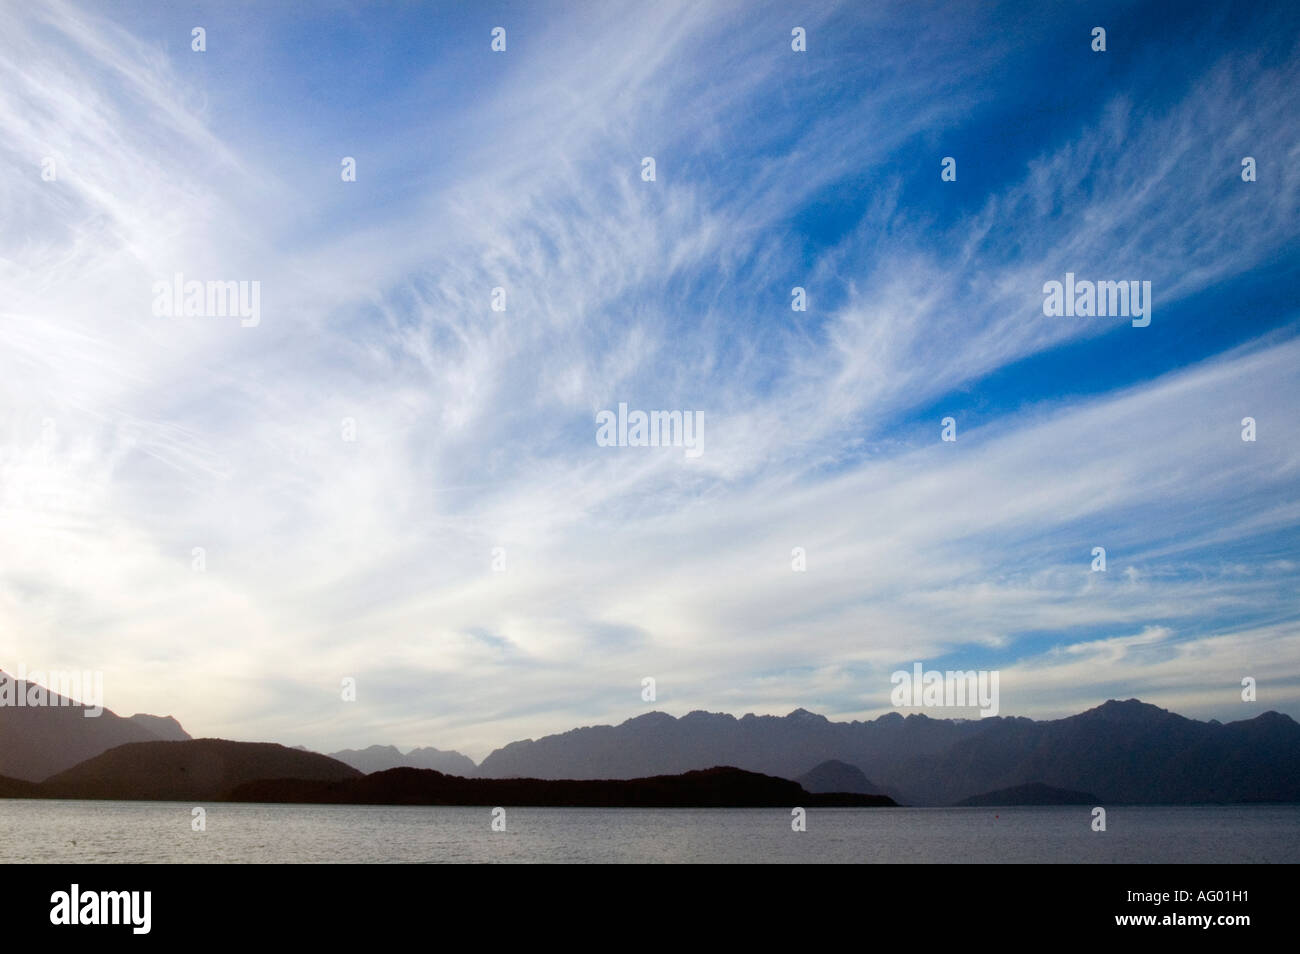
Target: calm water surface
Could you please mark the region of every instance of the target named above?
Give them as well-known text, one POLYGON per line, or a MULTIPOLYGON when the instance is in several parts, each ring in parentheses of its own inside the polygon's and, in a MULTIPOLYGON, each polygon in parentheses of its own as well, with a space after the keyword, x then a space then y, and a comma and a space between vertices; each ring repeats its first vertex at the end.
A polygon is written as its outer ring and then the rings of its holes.
POLYGON ((1300 863, 1300 806, 1115 807, 1107 810, 1107 832, 1092 832, 1089 807, 841 809, 809 809, 806 832, 792 832, 788 809, 584 809, 506 808, 506 831, 492 832, 490 808, 207 804, 206 832, 191 831, 191 803, 27 800, 0 800, 0 862, 117 863, 158 862, 405 862, 546 862, 1149 863, 1300 863))

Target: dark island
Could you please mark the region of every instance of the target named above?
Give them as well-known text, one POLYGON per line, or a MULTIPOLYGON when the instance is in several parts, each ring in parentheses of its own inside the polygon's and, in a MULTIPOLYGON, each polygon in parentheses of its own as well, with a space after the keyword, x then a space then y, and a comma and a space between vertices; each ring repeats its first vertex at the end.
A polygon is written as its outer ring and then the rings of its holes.
POLYGON ((820 807, 888 807, 897 804, 887 796, 855 793, 809 793, 796 782, 729 767, 717 767, 678 774, 623 780, 553 780, 530 778, 474 779, 448 775, 431 770, 396 768, 354 779, 330 782, 289 779, 256 781, 236 787, 229 796, 232 801, 405 805, 504 805, 554 807, 653 807, 657 808, 820 807))

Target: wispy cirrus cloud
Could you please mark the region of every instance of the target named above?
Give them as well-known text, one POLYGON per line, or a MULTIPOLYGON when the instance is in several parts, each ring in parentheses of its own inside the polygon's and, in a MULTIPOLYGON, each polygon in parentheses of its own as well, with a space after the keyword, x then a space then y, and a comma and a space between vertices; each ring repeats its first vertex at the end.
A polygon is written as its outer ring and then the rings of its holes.
POLYGON ((355 25, 350 55, 390 63, 365 117, 346 98, 297 100, 296 72, 310 68, 229 13, 205 55, 168 19, 112 24, 80 6, 6 10, 0 44, 0 650, 7 657, 105 671, 109 706, 176 712, 192 730, 333 747, 381 741, 459 746, 480 757, 494 744, 642 709, 640 679, 659 679, 662 707, 814 708, 844 716, 876 712, 888 700, 888 671, 911 659, 965 658, 1006 671, 1003 710, 1054 715, 1120 693, 1221 717, 1235 711, 1229 687, 1265 664, 1273 707, 1300 711, 1294 604, 1299 393, 1294 315, 1217 336, 1198 298, 1294 260, 1296 55, 1268 58, 1233 43, 1155 91, 1115 81, 1018 151, 960 154, 958 181, 934 193, 946 140, 1029 94, 1007 76, 1026 69, 1035 45, 1066 42, 1045 17, 997 44, 978 25, 936 12, 906 29, 903 7, 829 9, 806 21, 808 54, 790 52, 788 15, 777 7, 667 5, 511 21, 505 56, 473 17, 449 23, 434 56, 385 59, 401 23, 355 25), (1156 317, 1147 330, 1106 319, 1050 319, 1041 314, 1042 283, 1067 271, 1153 281, 1156 317), (182 271, 187 277, 261 280, 264 320, 258 327, 150 315, 150 284, 182 271), (703 411, 706 454, 596 447, 594 413, 627 402, 703 411), (945 401, 968 409, 954 445, 937 440, 945 401), (1260 157, 1261 181, 1242 183, 1238 153, 1260 157), (1150 365, 1117 375, 1120 357, 1150 349, 1150 365), (337 701, 341 676, 362 686, 356 705, 337 701), (1106 574, 1089 572, 1090 548, 1107 546, 1106 574), (1259 419, 1260 440, 1240 441, 1240 419, 1259 419), (809 312, 791 312, 790 288, 804 286, 809 312), (1068 381, 1024 369, 1061 361, 1068 381), (340 181, 341 156, 353 155, 356 183, 340 181), (56 155, 59 176, 42 182, 40 160, 56 155), (654 155, 659 176, 642 182, 639 160, 654 155), (807 550, 808 571, 792 572, 791 548, 807 550), (492 311, 489 293, 506 289, 507 310, 492 311))

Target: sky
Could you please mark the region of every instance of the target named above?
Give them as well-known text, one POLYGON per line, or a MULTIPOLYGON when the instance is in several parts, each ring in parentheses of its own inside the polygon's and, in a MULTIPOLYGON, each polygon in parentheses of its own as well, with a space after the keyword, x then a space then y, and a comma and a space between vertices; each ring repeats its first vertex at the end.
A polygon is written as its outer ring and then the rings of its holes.
POLYGON ((1300 8, 1286 2, 1145 4, 741 3, 55 3, 0 3, 0 669, 101 671, 110 709, 175 715, 192 734, 337 749, 377 743, 459 749, 477 760, 506 742, 661 710, 783 714, 799 706, 844 721, 890 712, 891 672, 913 667, 998 670, 1001 714, 1053 719, 1132 696, 1192 717, 1230 721, 1273 710, 1300 715, 1300 8), (1151 322, 1045 315, 1043 286, 1076 277, 1151 282, 1151 322), (596 416, 619 406, 699 415, 703 451, 598 444, 596 416), (155 283, 184 280, 258 282, 258 319, 157 313, 155 283))

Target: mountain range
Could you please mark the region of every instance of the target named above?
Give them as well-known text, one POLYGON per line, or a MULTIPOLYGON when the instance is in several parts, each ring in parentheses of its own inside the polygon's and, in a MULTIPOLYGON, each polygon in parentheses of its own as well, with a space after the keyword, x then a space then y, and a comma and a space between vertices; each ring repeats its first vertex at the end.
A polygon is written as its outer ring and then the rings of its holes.
POLYGON ((136 788, 158 793, 176 790, 177 779, 212 776, 206 791, 216 793, 274 777, 337 784, 396 769, 420 770, 461 779, 624 780, 678 775, 723 766, 795 782, 808 792, 885 795, 902 804, 922 805, 1043 803, 1066 798, 1103 803, 1300 802, 1300 724, 1276 711, 1233 723, 1199 722, 1132 699, 1108 702, 1072 717, 1042 721, 1009 716, 964 721, 891 713, 869 721, 836 722, 799 708, 784 717, 693 712, 679 718, 655 711, 613 725, 591 726, 511 743, 494 751, 478 766, 461 753, 425 747, 404 754, 395 747, 378 745, 326 755, 267 744, 265 751, 220 749, 221 745, 250 745, 209 739, 194 744, 175 718, 139 714, 125 719, 106 709, 98 718, 85 718, 79 705, 0 708, 0 796, 22 797, 30 783, 49 782, 45 792, 91 791, 90 777, 107 771, 154 773, 136 788), (185 755, 163 743, 184 743, 185 755))
POLYGON ((656 711, 613 726, 585 727, 540 739, 514 742, 491 753, 479 767, 479 777, 625 778, 635 775, 677 773, 708 764, 729 764, 749 771, 795 779, 824 761, 836 760, 858 768, 881 791, 904 805, 951 805, 966 798, 1030 783, 1095 794, 1103 803, 1187 804, 1213 802, 1300 801, 1300 723, 1274 711, 1229 724, 1196 721, 1133 699, 1109 702, 1075 716, 1042 722, 1013 716, 958 721, 891 713, 870 721, 834 722, 800 708, 784 717, 693 712, 678 719, 656 711))

